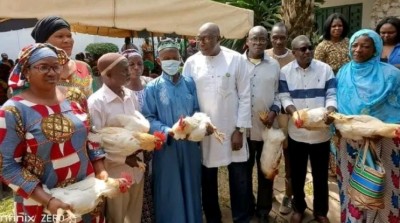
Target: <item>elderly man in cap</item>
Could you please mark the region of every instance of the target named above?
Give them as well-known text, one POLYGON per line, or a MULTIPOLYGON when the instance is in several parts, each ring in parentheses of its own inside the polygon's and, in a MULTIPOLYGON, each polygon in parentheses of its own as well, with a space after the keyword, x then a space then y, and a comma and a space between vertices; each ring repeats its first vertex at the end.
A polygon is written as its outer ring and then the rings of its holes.
MULTIPOLYGON (((93 124, 97 130, 107 126, 112 117, 119 114, 133 115, 138 105, 137 100, 133 92, 124 86, 130 78, 128 60, 123 56, 117 53, 108 53, 99 58, 98 63, 98 69, 101 74, 103 80, 103 84, 101 88, 89 97, 88 102, 89 112, 91 116, 93 124)), ((127 194, 107 200, 107 221, 115 223, 119 222, 132 223, 137 223, 141 221, 142 206, 143 200, 143 173, 135 166, 136 154, 126 157, 120 156, 113 154, 107 154, 103 165, 109 176, 115 178, 119 178, 121 173, 125 172, 131 175, 135 182, 130 188, 127 194)), ((143 154, 137 155, 143 159, 143 154)))
POLYGON ((154 152, 153 161, 155 219, 157 223, 198 223, 202 222, 201 198, 201 155, 198 143, 185 140, 174 140, 171 128, 179 119, 182 116, 190 116, 199 110, 195 85, 192 79, 188 77, 182 76, 179 72, 181 61, 179 50, 179 45, 171 39, 167 39, 159 42, 158 52, 159 56, 157 61, 161 66, 163 74, 146 85, 144 105, 142 109, 144 115, 150 122, 151 127, 149 132, 161 131, 168 135, 167 141, 161 150, 154 152))

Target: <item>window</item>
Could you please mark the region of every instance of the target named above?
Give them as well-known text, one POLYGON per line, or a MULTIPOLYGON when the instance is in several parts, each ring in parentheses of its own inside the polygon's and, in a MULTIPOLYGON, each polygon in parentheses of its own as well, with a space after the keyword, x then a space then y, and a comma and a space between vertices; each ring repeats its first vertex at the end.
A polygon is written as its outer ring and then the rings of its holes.
POLYGON ((362 4, 353 4, 351 5, 336 6, 334 7, 320 8, 316 13, 316 21, 318 25, 318 33, 322 35, 323 27, 323 25, 327 17, 333 13, 338 12, 336 13, 341 13, 346 19, 349 25, 349 30, 348 37, 349 37, 357 31, 361 29, 362 17, 362 4))

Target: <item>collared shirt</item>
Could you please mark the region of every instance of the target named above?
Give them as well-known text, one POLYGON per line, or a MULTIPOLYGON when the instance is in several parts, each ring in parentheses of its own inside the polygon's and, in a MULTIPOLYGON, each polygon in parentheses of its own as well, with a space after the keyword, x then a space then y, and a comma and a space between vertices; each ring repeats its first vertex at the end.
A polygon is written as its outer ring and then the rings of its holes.
POLYGON ((247 73, 246 66, 246 62, 240 54, 222 46, 219 54, 215 56, 204 56, 199 52, 188 58, 183 69, 183 75, 192 77, 196 85, 199 102, 200 111, 209 115, 213 123, 219 130, 225 134, 225 139, 222 144, 213 137, 205 137, 202 142, 203 165, 210 168, 228 165, 232 162, 245 162, 248 158, 248 150, 245 138, 245 134, 243 134, 243 148, 237 151, 232 151, 231 142, 231 134, 235 131, 235 127, 240 127, 247 128, 251 127, 251 113, 250 82, 247 73))
MULTIPOLYGON (((135 110, 138 106, 137 100, 133 92, 127 88, 123 86, 124 95, 123 99, 113 92, 107 85, 103 84, 102 87, 89 97, 88 102, 89 111, 92 123, 96 129, 100 129, 107 126, 111 118, 119 114, 133 115, 135 110)), ((129 173, 133 176, 136 182, 139 182, 143 175, 138 168, 132 168, 125 164, 126 157, 113 154, 107 154, 105 162, 106 167, 112 168, 114 173, 114 169, 120 169, 129 173)), ((138 156, 143 159, 141 152, 138 156)), ((121 177, 119 176, 110 176, 113 177, 121 177)))
MULTIPOLYGON (((330 106, 337 107, 336 94, 336 81, 331 67, 325 63, 313 59, 309 67, 305 69, 300 67, 296 60, 288 64, 282 68, 281 72, 279 88, 281 103, 285 109, 290 105, 294 105, 298 110, 308 108, 328 107, 330 106)), ((294 124, 292 119, 290 118, 288 130, 289 136, 296 141, 313 144, 325 142, 330 139, 330 134, 328 128, 326 129, 314 131, 307 130, 303 128, 297 128, 294 124)))
POLYGON ((259 114, 261 112, 275 111, 278 115, 281 105, 278 95, 278 89, 280 74, 280 66, 278 62, 274 59, 269 56, 265 53, 261 61, 257 64, 253 64, 249 59, 246 52, 242 56, 247 62, 247 68, 249 72, 251 92, 251 112, 252 128, 250 128, 250 140, 262 141, 262 133, 266 126, 260 121, 259 114))

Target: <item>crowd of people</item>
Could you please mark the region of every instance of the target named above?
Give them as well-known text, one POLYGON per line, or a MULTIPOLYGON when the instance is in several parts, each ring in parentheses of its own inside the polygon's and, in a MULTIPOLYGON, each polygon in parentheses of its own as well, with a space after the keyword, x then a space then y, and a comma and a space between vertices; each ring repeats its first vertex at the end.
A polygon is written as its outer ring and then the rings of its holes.
POLYGON ((400 19, 393 17, 384 18, 374 30, 363 29, 356 32, 348 40, 349 26, 342 14, 334 13, 327 18, 323 28, 323 40, 314 48, 308 36, 300 35, 293 39, 288 48, 288 31, 283 23, 277 23, 269 30, 262 26, 252 27, 246 38, 246 51, 242 54, 222 46, 220 29, 216 23, 205 23, 199 29, 195 39, 188 42, 187 59, 183 64, 181 43, 168 38, 161 40, 155 49, 147 39, 142 46, 143 54, 127 37, 121 53, 107 53, 98 59, 97 68, 103 84, 93 91, 93 75, 90 67, 84 61, 70 59, 74 43, 68 21, 56 16, 47 17, 38 21, 32 32, 32 36, 36 43, 22 49, 15 64, 2 53, 0 82, 7 82, 10 92, 0 93, 5 99, 0 111, 0 180, 14 190, 15 216, 26 216, 39 222, 38 218, 44 214, 56 214, 58 209, 73 210, 74 206, 54 197, 43 188, 63 187, 93 176, 99 179, 117 178, 122 171, 128 174, 136 181, 126 193, 118 197, 103 199, 95 210, 81 217, 80 222, 145 223, 203 223, 203 213, 207 223, 222 223, 222 216, 218 196, 218 170, 226 165, 228 172, 232 218, 234 223, 249 223, 254 216, 262 223, 268 222, 273 202, 273 180, 266 179, 261 169, 261 154, 264 144, 262 133, 265 128, 280 128, 286 136, 282 149, 285 166, 285 192, 279 211, 285 215, 291 213, 290 223, 302 223, 307 206, 304 190, 308 161, 311 165, 313 181, 313 213, 316 222, 325 223, 330 221, 327 216, 329 209, 328 181, 329 170, 337 177, 340 196, 340 221, 345 223, 400 222, 399 196, 400 156, 398 139, 382 138, 375 139, 377 150, 386 171, 384 199, 384 210, 364 210, 353 203, 348 194, 349 178, 365 140, 356 141, 344 138, 337 141, 332 140, 335 132, 328 129, 310 130, 296 127, 291 116, 300 109, 325 107, 328 112, 339 112, 346 115, 370 115, 388 123, 399 123, 400 119, 395 114, 400 111, 400 19), (150 124, 150 133, 161 132, 166 136, 162 149, 152 152, 142 152, 124 156, 106 153, 100 145, 87 139, 90 131, 108 126, 113 117, 120 114, 133 115, 136 111, 141 112, 150 124), (187 140, 175 140, 172 126, 183 116, 191 116, 196 112, 206 113, 214 124, 227 137, 221 142, 207 135, 200 143, 187 140), (155 61, 162 69, 161 75, 154 78, 142 75, 146 72, 146 61, 155 61), (257 165, 257 197, 253 192, 253 165, 257 165), (143 160, 146 165, 144 173, 137 165, 137 160, 143 160), (259 112, 267 112, 266 119, 259 119, 259 112), (272 49, 266 49, 269 41, 272 45, 272 49), (157 58, 153 58, 153 50, 157 51, 157 58))

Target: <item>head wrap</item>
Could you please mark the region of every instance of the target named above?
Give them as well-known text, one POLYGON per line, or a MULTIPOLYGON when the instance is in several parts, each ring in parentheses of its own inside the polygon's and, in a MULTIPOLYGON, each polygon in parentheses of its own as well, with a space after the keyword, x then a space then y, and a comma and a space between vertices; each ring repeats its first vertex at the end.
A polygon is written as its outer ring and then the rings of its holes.
POLYGON ((124 51, 121 53, 121 54, 128 59, 128 58, 136 55, 137 56, 143 57, 142 56, 136 49, 128 49, 124 51))
POLYGON ((158 43, 158 46, 157 51, 159 52, 167 48, 174 48, 179 50, 180 46, 180 45, 170 38, 166 38, 168 39, 162 40, 158 43))
POLYGON ((362 29, 353 34, 349 42, 349 55, 351 59, 353 59, 351 51, 352 45, 356 39, 357 39, 361 36, 367 36, 373 40, 375 49, 375 53, 372 59, 375 60, 380 60, 380 55, 382 51, 383 47, 383 42, 379 34, 372 30, 368 29, 362 29))
POLYGON ((375 31, 368 29, 363 29, 358 31, 351 37, 349 45, 349 54, 352 59, 351 51, 352 46, 357 39, 361 36, 366 36, 372 39, 375 49, 375 54, 368 60, 360 63, 353 60, 341 67, 337 75, 337 100, 339 112, 348 115, 353 115, 364 114, 373 116, 385 122, 392 123, 400 123, 400 116, 392 114, 400 114, 400 70, 389 64, 380 62, 380 56, 383 46, 382 39, 375 31))
POLYGON ((97 63, 97 67, 102 76, 106 75, 108 71, 109 71, 113 68, 122 60, 126 59, 124 56, 118 53, 107 53, 100 57, 97 63))
POLYGON ((26 47, 22 49, 18 57, 18 63, 16 64, 11 72, 8 82, 9 87, 12 88, 14 95, 20 92, 28 87, 26 84, 26 79, 24 73, 29 66, 38 61, 42 59, 53 55, 49 50, 53 51, 58 59, 60 64, 62 65, 66 64, 69 60, 67 55, 64 51, 53 46, 48 44, 37 43, 39 44, 33 44, 26 47), (47 49, 41 49, 46 47, 47 49))
POLYGON ((70 29, 70 25, 67 21, 60 17, 54 16, 50 16, 43 18, 37 22, 31 34, 36 43, 45 43, 52 34, 61 29, 65 28, 70 29))
POLYGON ((57 58, 57 56, 56 52, 51 49, 47 47, 43 47, 38 49, 33 52, 28 60, 28 64, 31 65, 35 63, 44 58, 51 57, 57 58))

